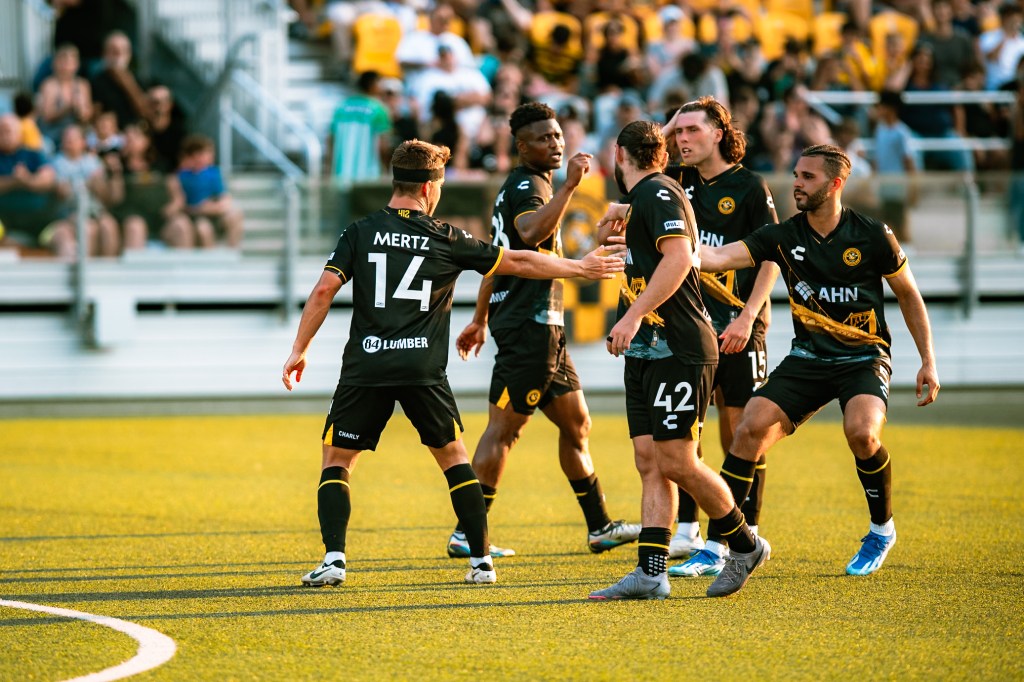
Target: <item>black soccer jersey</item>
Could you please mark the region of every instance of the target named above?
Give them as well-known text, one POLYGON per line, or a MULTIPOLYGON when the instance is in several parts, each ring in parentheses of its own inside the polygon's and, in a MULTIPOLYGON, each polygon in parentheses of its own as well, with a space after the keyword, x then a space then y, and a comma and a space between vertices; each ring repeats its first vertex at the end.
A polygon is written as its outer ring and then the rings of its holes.
POLYGON ((472 269, 488 275, 497 267, 503 252, 500 247, 489 244, 416 210, 384 208, 350 225, 342 234, 325 267, 353 284, 353 309, 349 339, 344 351, 341 380, 347 384, 361 386, 426 385, 441 383, 446 377, 453 289, 456 279, 463 270, 472 269))
MULTIPOLYGON (((516 227, 516 221, 523 215, 537 210, 550 201, 553 195, 552 186, 546 174, 520 165, 510 173, 497 196, 492 215, 491 243, 508 249, 531 250, 560 257, 562 253, 560 229, 536 246, 525 244, 516 227)), ((514 329, 529 321, 543 324, 563 326, 563 283, 560 279, 548 280, 527 279, 509 275, 495 276, 489 308, 489 325, 492 330, 514 329)))
MULTIPOLYGON (((778 222, 773 198, 767 184, 761 176, 738 164, 711 179, 704 181, 696 167, 672 166, 665 173, 678 180, 691 204, 696 217, 702 245, 718 246, 738 241, 763 225, 778 222)), ((718 273, 701 273, 703 300, 717 332, 721 333, 742 310, 750 296, 758 273, 756 268, 718 273)), ((763 341, 767 325, 767 305, 758 313, 752 328, 752 339, 763 341)))
POLYGON ((777 225, 766 225, 742 240, 755 262, 770 260, 778 264, 788 287, 795 334, 791 354, 801 357, 836 362, 889 356, 890 333, 884 317, 882 278, 894 277, 906 266, 906 258, 890 229, 880 222, 844 207, 839 223, 830 235, 823 238, 810 227, 805 213, 801 212, 777 225))
MULTIPOLYGON (((686 238, 692 251, 697 245, 696 225, 692 210, 679 185, 663 173, 654 173, 641 179, 624 198, 629 206, 626 221, 626 288, 620 301, 618 315, 620 319, 630 305, 629 301, 642 293, 663 257, 657 245, 663 240, 671 238, 686 238)), ((644 321, 626 352, 627 356, 652 359, 674 356, 689 364, 714 364, 718 359, 717 339, 701 297, 698 270, 694 268, 689 271, 681 286, 644 321)))

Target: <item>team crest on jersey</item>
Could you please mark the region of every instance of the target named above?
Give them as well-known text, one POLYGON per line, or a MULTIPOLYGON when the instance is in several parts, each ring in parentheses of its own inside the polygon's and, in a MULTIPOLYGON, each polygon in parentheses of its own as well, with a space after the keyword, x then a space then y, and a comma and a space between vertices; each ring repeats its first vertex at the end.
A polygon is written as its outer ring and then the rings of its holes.
POLYGON ((861 252, 857 249, 852 247, 845 250, 842 257, 845 264, 851 267, 858 265, 861 262, 862 258, 861 252))
POLYGON ((528 392, 526 396, 526 401, 528 405, 532 407, 537 405, 541 397, 541 392, 537 389, 533 389, 528 392))
POLYGON ((637 278, 633 278, 630 280, 629 287, 630 291, 637 296, 638 296, 645 290, 646 286, 646 280, 642 277, 637 278))
POLYGON ((736 208, 735 200, 731 197, 726 196, 722 198, 718 203, 718 209, 723 215, 728 215, 734 212, 736 208))

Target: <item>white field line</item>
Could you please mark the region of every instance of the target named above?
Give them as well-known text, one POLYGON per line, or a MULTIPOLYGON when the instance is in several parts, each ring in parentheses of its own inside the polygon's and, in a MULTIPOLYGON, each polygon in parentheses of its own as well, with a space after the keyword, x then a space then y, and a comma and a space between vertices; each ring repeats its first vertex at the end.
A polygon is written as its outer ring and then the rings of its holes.
POLYGON ((108 682, 131 676, 158 667, 173 657, 176 651, 176 645, 173 639, 155 630, 133 623, 110 617, 91 614, 84 612, 17 601, 0 600, 0 606, 34 611, 91 622, 110 628, 128 635, 139 643, 138 651, 134 657, 118 665, 95 673, 73 678, 66 682, 108 682))

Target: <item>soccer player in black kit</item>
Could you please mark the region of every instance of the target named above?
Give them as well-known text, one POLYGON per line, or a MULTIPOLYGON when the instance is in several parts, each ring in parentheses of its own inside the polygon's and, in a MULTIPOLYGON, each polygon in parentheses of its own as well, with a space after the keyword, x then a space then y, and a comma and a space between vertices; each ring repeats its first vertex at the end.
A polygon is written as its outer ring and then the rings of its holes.
POLYGON ((904 254, 891 230, 883 223, 842 206, 841 194, 851 169, 850 160, 840 148, 826 144, 805 148, 794 169, 793 193, 799 213, 777 225, 766 225, 739 242, 719 247, 702 247, 702 269, 712 272, 746 268, 770 259, 779 265, 788 288, 795 335, 790 352, 755 393, 745 409, 722 468, 737 500, 745 498, 756 462, 764 452, 836 398, 843 412, 843 428, 868 505, 871 523, 860 549, 845 567, 849 575, 867 575, 879 570, 896 540, 891 498, 892 470, 890 455, 880 439, 886 416, 891 371, 890 334, 884 315, 882 280, 893 290, 922 362, 915 381, 919 407, 935 401, 939 388, 931 330, 926 308, 904 254))
MULTIPOLYGON (((668 166, 666 174, 678 180, 695 213, 702 244, 716 246, 737 241, 763 225, 778 222, 772 195, 764 179, 741 164, 747 144, 743 133, 733 127, 730 112, 712 97, 706 96, 683 105, 663 129, 665 136, 674 135, 684 166, 668 166)), ((773 262, 765 261, 756 269, 701 274, 703 300, 719 339, 719 362, 714 381, 714 397, 719 419, 719 434, 723 452, 730 451, 734 429, 754 389, 767 377, 767 350, 765 338, 769 314, 769 297, 779 271, 773 262)), ((688 558, 684 563, 669 567, 669 576, 717 575, 724 566, 725 543, 719 538, 709 536, 706 546, 700 536, 697 504, 690 495, 680 490, 677 530, 670 543, 670 558, 688 558)), ((766 477, 765 458, 758 462, 748 498, 737 501, 752 532, 757 533, 766 477)))
MULTIPOLYGON (((482 282, 473 320, 458 337, 456 346, 463 359, 480 351, 488 324, 497 348, 489 395, 488 424, 477 446, 471 464, 479 477, 490 510, 510 451, 537 408, 559 429, 558 451, 560 465, 581 508, 588 529, 587 546, 596 554, 638 539, 640 525, 611 520, 589 450, 590 416, 575 367, 566 348, 561 280, 532 280, 500 273, 482 282)), ((570 199, 589 168, 591 156, 580 152, 567 161, 567 181, 555 192, 552 186, 552 172, 561 166, 564 147, 561 129, 552 108, 538 102, 518 106, 509 119, 521 165, 511 172, 497 195, 492 215, 492 243, 506 248, 533 250, 545 255, 562 256, 560 223, 570 199)), ((457 527, 450 537, 447 548, 449 556, 467 556, 468 549, 462 527, 457 527)), ((491 546, 491 556, 509 556, 515 551, 491 546)))
MULTIPOLYGON (((741 589, 752 571, 770 557, 770 545, 750 531, 725 482, 696 456, 701 426, 710 400, 718 353, 717 338, 701 297, 697 256, 699 240, 693 212, 679 185, 662 172, 667 161, 666 145, 660 127, 649 121, 634 121, 623 128, 615 143, 615 176, 630 208, 620 228, 626 230, 626 283, 618 313, 619 318, 606 340, 609 353, 625 356, 626 414, 636 462, 642 483, 642 528, 638 542, 638 566, 613 586, 590 593, 590 599, 664 599, 671 592, 666 572, 672 523, 676 510, 676 485, 693 495, 709 516, 713 533, 726 539, 731 550, 724 569, 708 589, 707 596, 725 596, 741 589)), ((598 236, 602 239, 611 232, 605 227, 598 236)))
POLYGON ((578 261, 543 256, 532 252, 509 250, 476 239, 467 233, 430 217, 440 197, 449 149, 414 140, 401 143, 392 156, 393 194, 387 207, 351 224, 343 232, 303 310, 292 351, 283 368, 282 382, 291 391, 293 373, 297 382, 306 368, 306 351, 330 310, 331 303, 344 283, 353 281, 353 314, 339 381, 322 434, 322 471, 317 494, 321 533, 326 552, 323 563, 301 578, 304 586, 340 585, 346 578, 345 540, 350 513, 350 474, 362 450, 374 450, 397 400, 446 476, 453 507, 467 535, 470 567, 466 583, 495 583, 496 575, 487 548, 487 523, 484 496, 461 439, 462 422, 446 377, 453 286, 459 274, 467 268, 486 274, 510 274, 539 278, 582 276, 596 279, 622 269, 621 259, 595 251, 578 261))

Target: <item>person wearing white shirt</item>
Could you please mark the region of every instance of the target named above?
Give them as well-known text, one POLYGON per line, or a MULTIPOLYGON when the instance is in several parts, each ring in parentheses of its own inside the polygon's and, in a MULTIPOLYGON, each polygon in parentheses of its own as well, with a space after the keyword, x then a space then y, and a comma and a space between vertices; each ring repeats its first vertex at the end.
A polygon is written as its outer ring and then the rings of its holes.
POLYGON ((979 46, 986 63, 986 89, 996 90, 1016 77, 1017 64, 1024 55, 1024 37, 1021 33, 1021 28, 1024 23, 1024 13, 1018 5, 1007 3, 999 8, 1000 28, 983 33, 979 39, 979 46))

